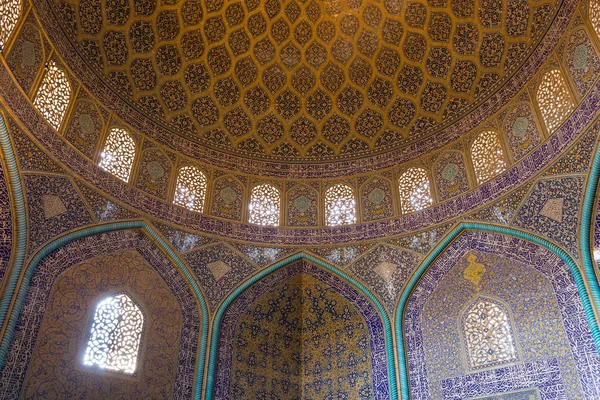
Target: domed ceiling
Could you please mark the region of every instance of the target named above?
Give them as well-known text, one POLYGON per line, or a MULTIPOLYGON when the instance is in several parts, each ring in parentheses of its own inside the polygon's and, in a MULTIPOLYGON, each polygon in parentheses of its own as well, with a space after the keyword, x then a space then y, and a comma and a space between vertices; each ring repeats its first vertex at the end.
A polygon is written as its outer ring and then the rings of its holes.
POLYGON ((243 1, 199 0, 100 0, 56 1, 56 11, 90 65, 139 110, 157 122, 200 144, 231 153, 257 158, 307 162, 358 157, 397 149, 435 133, 463 116, 479 104, 516 71, 544 34, 559 7, 553 1, 499 0, 430 0, 426 1, 370 0, 247 0, 243 1))

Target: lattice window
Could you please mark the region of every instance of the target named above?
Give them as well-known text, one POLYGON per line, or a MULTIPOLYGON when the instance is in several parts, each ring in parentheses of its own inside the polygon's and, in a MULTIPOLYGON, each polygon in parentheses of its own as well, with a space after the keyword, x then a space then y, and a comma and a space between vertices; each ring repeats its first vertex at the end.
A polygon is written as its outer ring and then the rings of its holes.
POLYGON ((181 168, 180 168, 177 180, 174 201, 175 204, 182 206, 194 211, 203 212, 207 183, 206 176, 197 168, 193 166, 186 166, 181 168))
POLYGON ((135 373, 144 321, 142 312, 129 296, 125 294, 119 294, 103 299, 97 304, 84 359, 84 365, 97 367, 103 369, 131 374, 135 373))
POLYGON ((99 166, 114 175, 127 182, 129 178, 135 157, 136 145, 132 137, 126 130, 119 128, 113 128, 109 133, 103 150, 100 155, 99 166))
POLYGON ((261 225, 279 226, 281 196, 279 191, 271 185, 267 184, 262 184, 255 187, 254 188, 251 193, 251 198, 249 206, 249 222, 261 225))
POLYGON ((591 0, 589 3, 589 8, 590 20, 593 27, 595 31, 597 36, 600 37, 600 1, 598 0, 591 0))
POLYGON ((18 21, 20 15, 21 9, 21 0, 0 0, 0 51, 3 50, 18 21))
POLYGON ((546 73, 543 77, 539 85, 537 92, 537 101, 548 131, 553 132, 562 122, 573 109, 575 105, 568 90, 567 85, 561 73, 557 68, 546 73))
POLYGON ((59 68, 55 61, 50 61, 47 66, 43 80, 34 100, 34 105, 52 126, 57 130, 59 129, 68 107, 71 98, 72 90, 66 74, 61 68, 59 68))
POLYGON ((325 212, 326 224, 329 226, 343 225, 356 223, 356 202, 353 189, 352 188, 344 184, 336 184, 328 189, 325 194, 325 212))
POLYGON ((433 200, 431 196, 429 178, 426 171, 422 168, 416 167, 412 167, 402 174, 398 181, 401 204, 403 212, 414 212, 428 207, 433 204, 433 200))
POLYGON ((488 298, 478 298, 466 309, 462 317, 462 331, 467 353, 467 358, 470 369, 480 369, 518 361, 518 355, 510 321, 508 310, 500 303, 488 298))
POLYGON ((506 169, 506 163, 504 154, 500 140, 496 132, 492 131, 485 131, 480 133, 471 146, 471 156, 477 180, 479 184, 488 180, 497 175, 506 169))

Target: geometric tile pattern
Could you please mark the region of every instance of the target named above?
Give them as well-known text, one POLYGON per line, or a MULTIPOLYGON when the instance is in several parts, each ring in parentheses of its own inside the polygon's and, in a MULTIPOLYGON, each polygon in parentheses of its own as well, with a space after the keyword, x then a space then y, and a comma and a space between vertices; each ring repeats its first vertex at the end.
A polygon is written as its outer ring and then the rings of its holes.
POLYGON ((11 134, 16 148, 16 152, 21 170, 41 171, 50 172, 64 172, 62 168, 57 165, 46 153, 42 151, 14 121, 9 119, 9 125, 11 134))
POLYGON ((91 223, 92 219, 86 207, 71 182, 65 177, 37 175, 27 175, 23 177, 29 213, 30 243, 29 250, 33 251, 41 244, 56 237, 61 233, 91 223))
POLYGON ((97 191, 77 180, 78 188, 82 193, 85 200, 92 210, 97 220, 102 222, 129 219, 140 218, 140 216, 129 209, 118 204, 110 200, 103 196, 97 191))
POLYGON ((578 240, 577 235, 579 220, 579 213, 585 181, 584 177, 566 177, 562 178, 540 180, 535 184, 530 194, 519 209, 513 222, 515 226, 521 227, 545 236, 562 244, 574 257, 579 258, 577 247, 578 240))
POLYGON ((184 255, 184 259, 196 275, 202 287, 212 311, 216 311, 217 306, 221 300, 244 279, 251 275, 255 270, 252 264, 247 261, 227 245, 220 243, 189 252, 184 255))
POLYGON ((595 147, 598 136, 600 133, 600 125, 595 124, 583 134, 583 136, 562 156, 556 161, 545 171, 544 175, 557 175, 568 174, 587 173, 595 147))
POLYGON ((408 277, 417 266, 421 260, 421 256, 411 252, 392 246, 382 244, 370 251, 360 258, 349 267, 349 270, 358 277, 371 290, 379 296, 383 303, 390 312, 393 312, 398 295, 402 292, 402 289, 408 277))
POLYGON ((54 2, 60 24, 69 26, 67 33, 98 74, 140 111, 194 140, 230 152, 288 160, 301 158, 319 160, 324 154, 345 157, 402 145, 402 141, 385 139, 397 135, 419 137, 448 122, 446 116, 459 117, 493 92, 476 88, 486 85, 491 71, 498 81, 511 75, 540 40, 559 8, 550 0, 511 2, 507 8, 500 1, 489 1, 477 8, 474 2, 435 2, 435 10, 416 3, 343 0, 331 5, 318 2, 277 1, 225 3, 211 0, 204 8, 189 0, 175 10, 166 3, 145 2, 115 6, 109 1, 91 0, 80 5, 69 2, 54 2), (508 50, 514 38, 518 38, 519 51, 508 50), (459 96, 463 102, 450 102, 453 96, 459 96))

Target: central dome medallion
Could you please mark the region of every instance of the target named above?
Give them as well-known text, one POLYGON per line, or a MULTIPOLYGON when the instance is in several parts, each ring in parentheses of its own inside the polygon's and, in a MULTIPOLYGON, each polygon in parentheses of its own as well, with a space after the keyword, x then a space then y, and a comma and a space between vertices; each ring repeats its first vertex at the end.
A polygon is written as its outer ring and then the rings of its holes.
POLYGON ((160 5, 154 0, 82 0, 73 4, 56 0, 58 12, 88 61, 117 90, 144 114, 190 140, 225 152, 256 158, 306 162, 359 157, 396 149, 423 138, 452 123, 478 105, 516 71, 546 31, 558 8, 553 1, 501 0, 430 0, 426 1, 372 0, 253 0, 224 2, 220 0, 163 0, 160 5))

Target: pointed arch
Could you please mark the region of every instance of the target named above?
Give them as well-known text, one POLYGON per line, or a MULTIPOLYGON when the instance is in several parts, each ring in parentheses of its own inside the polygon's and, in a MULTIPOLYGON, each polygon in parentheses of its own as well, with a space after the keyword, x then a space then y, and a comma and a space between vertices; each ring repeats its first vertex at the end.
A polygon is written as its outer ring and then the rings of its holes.
POLYGON ((471 158, 478 184, 480 184, 494 177, 504 171, 507 167, 505 156, 499 136, 497 132, 493 130, 484 130, 477 135, 470 148, 471 158))
POLYGON ((104 144, 100 157, 98 165, 105 170, 128 183, 131 173, 136 153, 136 144, 130 133, 126 129, 114 127, 110 130, 104 144))
POLYGON ((363 285, 355 279, 337 268, 301 251, 264 269, 251 277, 241 285, 236 288, 228 297, 223 300, 217 309, 213 320, 210 349, 210 357, 207 369, 207 380, 205 398, 213 398, 215 394, 215 384, 217 380, 217 364, 219 356, 219 345, 221 334, 221 326, 228 309, 237 298, 256 283, 273 273, 299 260, 304 260, 316 265, 317 268, 321 268, 351 287, 356 290, 368 300, 375 308, 374 312, 380 316, 383 327, 383 334, 385 345, 385 355, 387 363, 387 385, 384 389, 388 388, 391 400, 398 400, 395 363, 394 362, 393 339, 390 320, 385 309, 378 299, 363 285))
MULTIPOLYGON (((175 252, 150 224, 144 221, 123 221, 96 225, 78 230, 59 237, 44 246, 35 253, 23 273, 14 297, 14 304, 7 319, 5 331, 0 343, 0 371, 7 362, 10 348, 20 316, 24 308, 32 278, 38 267, 44 260, 56 250, 76 241, 104 233, 118 231, 139 229, 153 241, 166 255, 175 266, 184 281, 189 287, 200 307, 200 335, 198 343, 199 350, 195 365, 195 379, 193 383, 193 398, 197 400, 201 399, 204 383, 204 369, 208 341, 209 323, 209 312, 205 296, 195 279, 193 273, 175 252)), ((12 276, 17 275, 20 271, 15 271, 12 276)))
POLYGON ((33 105, 56 130, 59 130, 63 121, 72 97, 72 88, 66 73, 54 60, 50 60, 47 65, 43 79, 33 101, 33 105))
POLYGON ((537 103, 547 129, 550 133, 554 132, 571 112, 575 109, 575 104, 573 100, 561 71, 557 67, 546 72, 542 77, 537 89, 536 96, 537 103))
MULTIPOLYGON (((401 390, 401 398, 406 399, 411 398, 406 343, 404 336, 404 317, 408 301, 413 294, 418 283, 429 268, 443 252, 451 246, 460 235, 467 231, 474 231, 496 233, 520 239, 540 246, 557 255, 569 270, 577 289, 582 306, 597 352, 600 354, 600 331, 592 303, 588 294, 583 278, 575 261, 560 247, 549 241, 533 234, 508 227, 471 222, 461 222, 436 246, 422 262, 406 285, 397 305, 395 313, 395 322, 398 364, 399 369, 398 373, 401 390)), ((592 294, 599 293, 598 289, 591 289, 592 294)), ((591 284, 598 282, 594 279, 591 284)), ((587 273, 585 277, 589 280, 587 273)), ((600 168, 600 159, 598 163, 600 168)))
MULTIPOLYGON (((589 284, 591 296, 596 307, 600 307, 600 285, 596 273, 592 256, 592 246, 593 240, 592 236, 593 232, 592 227, 595 221, 593 213, 595 208, 594 205, 596 199, 596 195, 600 181, 600 151, 596 148, 586 184, 585 192, 582 209, 580 233, 580 242, 582 257, 584 275, 589 284)), ((597 346, 600 342, 600 330, 593 331, 594 339, 597 346)))
POLYGON ((248 205, 249 213, 248 221, 253 224, 272 226, 279 226, 281 209, 281 192, 274 186, 268 183, 264 183, 256 186, 251 190, 249 206, 248 205))
MULTIPOLYGON (((0 144, 7 170, 8 179, 14 205, 15 215, 15 228, 16 228, 14 253, 12 256, 12 265, 10 265, 10 272, 5 275, 6 284, 0 296, 0 329, 5 326, 7 320, 11 318, 10 311, 10 306, 14 296, 25 261, 28 235, 27 228, 27 218, 23 184, 20 175, 13 146, 7 126, 5 122, 4 116, 0 111, 0 144)), ((5 340, 7 335, 4 334, 0 343, 0 371, 4 364, 10 340, 5 340)))
POLYGON ((187 208, 193 211, 203 212, 206 197, 207 185, 207 179, 205 174, 198 168, 194 166, 184 166, 179 169, 176 184, 174 199, 174 204, 187 208))
POLYGON ((589 18, 592 26, 597 36, 600 40, 600 2, 597 0, 590 0, 588 10, 589 8, 589 18))
POLYGON ((467 358, 467 367, 472 371, 514 362, 519 360, 515 335, 511 319, 510 307, 499 300, 488 296, 479 295, 468 303, 460 316, 460 331, 467 358))
POLYGON ((326 190, 324 198, 325 204, 325 222, 327 226, 332 226, 353 224, 357 222, 356 213, 356 198, 354 190, 348 185, 343 183, 339 183, 331 186, 326 190))
POLYGON ((21 13, 22 5, 20 0, 4 0, 0 2, 0 51, 3 51, 5 46, 13 32, 13 31, 17 24, 21 13))
POLYGON ((403 213, 415 212, 429 207, 433 204, 433 200, 431 192, 431 186, 428 173, 424 168, 418 167, 411 167, 402 174, 398 179, 398 187, 402 209, 403 213))
POLYGON ((92 322, 89 331, 89 337, 84 356, 83 364, 87 366, 129 374, 133 374, 137 369, 138 359, 145 320, 142 310, 131 297, 128 293, 123 292, 115 295, 109 295, 99 300, 96 304, 92 322))

